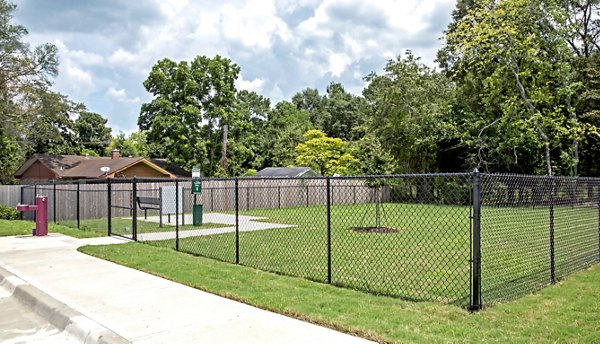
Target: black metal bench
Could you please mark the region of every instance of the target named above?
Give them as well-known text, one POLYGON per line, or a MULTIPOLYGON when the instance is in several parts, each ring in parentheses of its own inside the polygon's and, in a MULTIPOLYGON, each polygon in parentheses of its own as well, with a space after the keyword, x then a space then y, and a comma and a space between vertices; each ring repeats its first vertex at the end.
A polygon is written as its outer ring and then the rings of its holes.
POLYGON ((149 197, 137 196, 136 199, 137 204, 140 209, 144 210, 144 219, 147 219, 147 210, 161 210, 161 199, 156 197, 149 197))
MULTIPOLYGON (((159 225, 162 229, 163 225, 163 219, 162 221, 163 213, 163 189, 162 187, 158 189, 159 193, 159 197, 136 196, 136 203, 140 209, 144 210, 144 219, 147 220, 147 210, 159 210, 159 225)), ((171 221, 171 212, 167 214, 169 224, 171 221)), ((186 224, 185 223, 184 216, 182 218, 182 225, 186 224)), ((181 210, 183 210, 183 198, 182 200, 181 210)), ((181 190, 181 194, 183 193, 181 190)))

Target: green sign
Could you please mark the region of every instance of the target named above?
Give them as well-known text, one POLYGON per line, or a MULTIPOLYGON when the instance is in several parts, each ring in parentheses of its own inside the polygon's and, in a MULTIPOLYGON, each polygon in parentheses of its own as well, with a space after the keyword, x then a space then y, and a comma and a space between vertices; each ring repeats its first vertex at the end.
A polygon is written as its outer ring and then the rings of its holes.
POLYGON ((201 192, 201 180, 199 179, 193 179, 192 182, 192 194, 200 194, 201 192))

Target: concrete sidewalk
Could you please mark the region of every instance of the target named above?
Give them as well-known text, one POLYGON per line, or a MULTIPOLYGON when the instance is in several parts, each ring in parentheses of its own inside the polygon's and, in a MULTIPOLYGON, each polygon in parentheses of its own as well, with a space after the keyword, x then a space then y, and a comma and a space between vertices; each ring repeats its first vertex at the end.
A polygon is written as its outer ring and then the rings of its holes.
MULTIPOLYGON (((230 225, 221 227, 195 230, 180 230, 179 235, 180 238, 228 233, 234 233, 236 230, 236 217, 234 214, 214 213, 208 213, 203 215, 203 222, 230 225)), ((258 231, 271 229, 298 227, 296 225, 282 224, 277 223, 261 222, 265 217, 248 216, 238 215, 239 227, 239 231, 243 232, 258 231)), ((137 240, 144 241, 174 239, 176 235, 173 226, 175 226, 177 220, 174 214, 168 222, 166 216, 163 216, 163 224, 170 227, 170 231, 151 233, 138 233, 137 240)), ((192 214, 179 214, 179 224, 185 223, 192 224, 192 214)), ((146 219, 140 216, 139 221, 159 223, 161 217, 157 216, 150 216, 146 219)))
MULTIPOLYGON (((71 318, 70 326, 82 341, 90 343, 100 342, 113 343, 128 341, 136 343, 227 343, 232 342, 255 343, 367 343, 368 341, 328 329, 243 304, 77 252, 76 248, 83 245, 117 243, 121 239, 111 238, 77 239, 55 234, 45 237, 0 237, 0 268, 0 283, 16 279, 22 282, 14 283, 12 289, 16 296, 15 285, 26 283, 40 292, 32 295, 46 295, 58 303, 66 305, 71 318), (6 278, 5 274, 15 274, 6 278)), ((61 306, 51 306, 49 310, 43 307, 46 317, 53 310, 62 310, 61 306)), ((34 309, 39 306, 33 301, 34 309)))

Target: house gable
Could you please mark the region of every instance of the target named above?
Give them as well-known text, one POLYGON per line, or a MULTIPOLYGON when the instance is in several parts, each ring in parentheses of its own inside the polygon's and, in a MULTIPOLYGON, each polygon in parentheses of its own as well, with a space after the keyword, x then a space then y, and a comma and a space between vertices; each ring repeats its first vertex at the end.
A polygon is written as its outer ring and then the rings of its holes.
POLYGON ((20 174, 21 183, 25 183, 31 181, 48 180, 57 179, 58 177, 54 172, 38 160, 36 160, 27 168, 20 174))
POLYGON ((162 178, 173 178, 174 176, 168 172, 153 164, 148 162, 144 159, 129 166, 127 166, 108 175, 114 178, 126 178, 139 177, 162 178))
POLYGON ((117 178, 145 177, 150 178, 176 178, 173 174, 143 158, 120 158, 79 156, 69 155, 57 155, 35 154, 27 160, 15 174, 15 178, 21 179, 21 183, 27 183, 31 181, 51 180, 56 179, 76 179, 117 178), (109 174, 105 176, 102 171, 104 166, 109 168, 109 174))
POLYGON ((282 178, 299 177, 315 177, 320 176, 320 174, 308 167, 268 167, 259 171, 252 176, 259 177, 278 177, 282 178))

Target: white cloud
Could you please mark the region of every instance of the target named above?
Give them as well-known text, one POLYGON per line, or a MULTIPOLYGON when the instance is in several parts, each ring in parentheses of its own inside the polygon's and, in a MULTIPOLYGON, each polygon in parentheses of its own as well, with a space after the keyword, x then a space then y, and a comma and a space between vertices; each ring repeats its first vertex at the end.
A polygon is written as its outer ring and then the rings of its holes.
POLYGON ((99 54, 85 51, 81 50, 70 50, 62 40, 58 39, 53 42, 58 47, 59 53, 63 59, 68 59, 70 63, 75 63, 79 65, 93 66, 102 64, 104 62, 104 58, 99 54))
POLYGON ((134 2, 124 1, 117 16, 107 6, 94 3, 78 6, 57 3, 47 7, 60 14, 66 6, 84 23, 99 12, 105 14, 96 26, 85 31, 73 30, 68 20, 52 21, 53 27, 46 24, 53 19, 46 17, 32 5, 29 17, 39 21, 38 25, 23 23, 26 27, 37 27, 38 31, 29 30, 36 44, 54 40, 59 48, 60 70, 55 89, 85 103, 92 110, 108 116, 115 131, 132 129, 139 113, 139 105, 151 98, 142 85, 153 64, 164 58, 189 61, 198 55, 213 56, 217 54, 229 58, 240 66, 242 74, 236 84, 237 88, 255 91, 275 101, 288 100, 295 93, 309 87, 323 90, 332 79, 343 83, 347 90, 359 92, 364 85, 363 77, 372 71, 380 73, 388 60, 409 48, 426 63, 433 64, 440 37, 454 5, 454 0, 226 0, 222 2, 203 0, 156 0, 141 6, 128 6, 134 2), (86 13, 80 17, 78 11, 86 13))
POLYGON ((119 48, 111 54, 112 55, 108 58, 108 62, 112 64, 123 65, 128 65, 136 62, 137 59, 135 54, 133 54, 121 48, 119 48))
POLYGON ((189 1, 187 0, 170 0, 166 1, 162 0, 158 0, 157 3, 161 11, 167 18, 172 19, 176 18, 188 5, 189 1))
POLYGON ((121 103, 140 103, 141 101, 140 97, 128 98, 127 95, 126 90, 124 89, 115 89, 114 87, 110 87, 106 93, 106 95, 112 98, 121 103))
POLYGON ((326 7, 323 2, 315 11, 314 15, 310 18, 302 22, 298 27, 297 33, 304 37, 310 36, 325 39, 332 37, 333 32, 324 25, 330 21, 329 17, 326 13, 326 7))
POLYGON ((322 1, 320 0, 276 0, 275 5, 278 11, 279 12, 283 12, 288 13, 293 12, 299 8, 308 7, 308 8, 315 7, 322 1))
POLYGON ((92 74, 91 72, 82 69, 77 66, 72 65, 68 63, 63 63, 61 66, 61 72, 56 80, 56 84, 63 93, 83 97, 91 95, 96 89, 92 74))
POLYGON ((350 57, 344 54, 334 53, 329 56, 329 65, 328 69, 333 77, 340 77, 342 74, 351 63, 352 61, 350 57))
POLYGON ((243 90, 253 91, 259 93, 261 92, 263 88, 264 80, 260 79, 261 78, 256 78, 252 80, 245 80, 241 74, 240 75, 239 77, 236 81, 236 88, 243 90))
POLYGON ((262 49, 267 49, 271 47, 274 37, 278 37, 285 42, 291 39, 292 35, 287 25, 281 18, 277 16, 275 4, 269 0, 249 0, 243 7, 239 8, 231 4, 225 4, 220 11, 220 27, 224 38, 230 40, 239 42, 246 47, 262 49))
POLYGON ((96 66, 104 64, 104 58, 99 54, 83 51, 81 50, 69 51, 69 57, 75 62, 85 66, 96 66))

